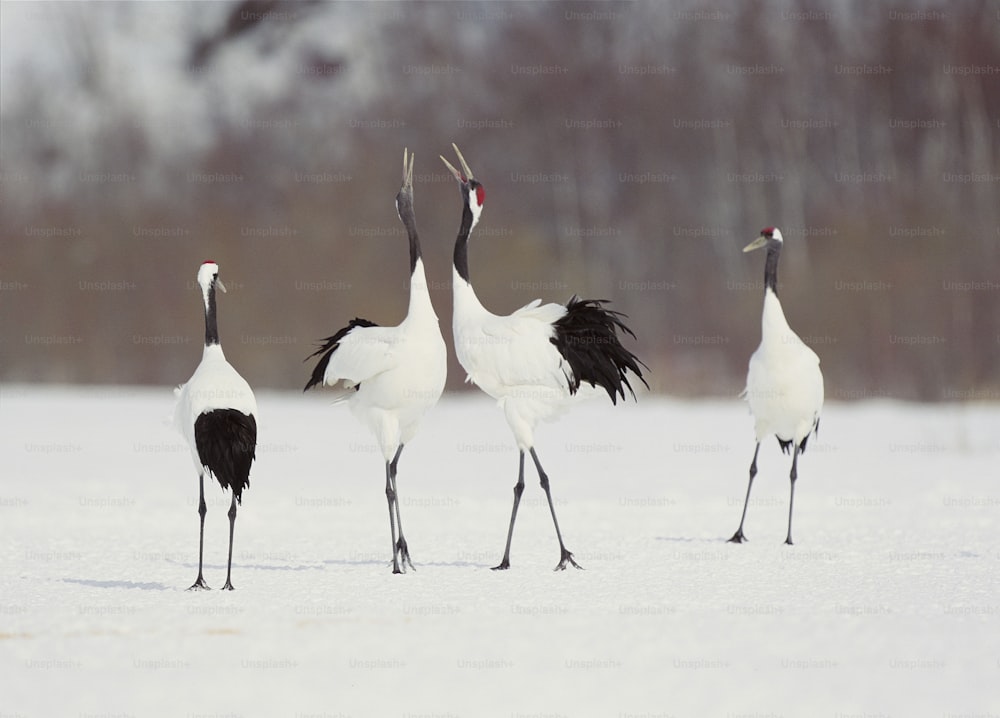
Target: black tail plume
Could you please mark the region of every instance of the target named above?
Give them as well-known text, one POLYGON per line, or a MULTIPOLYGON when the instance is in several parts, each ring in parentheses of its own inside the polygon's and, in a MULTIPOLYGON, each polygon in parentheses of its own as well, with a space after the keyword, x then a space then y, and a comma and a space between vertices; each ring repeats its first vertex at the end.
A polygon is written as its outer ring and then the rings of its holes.
POLYGON ((619 396, 624 399, 626 387, 635 399, 635 394, 626 374, 631 372, 648 387, 640 368, 649 368, 622 345, 618 335, 619 330, 635 338, 634 332, 623 322, 627 315, 602 307, 608 300, 582 300, 574 295, 566 305, 567 313, 554 323, 555 333, 551 340, 572 369, 573 374, 569 387, 571 393, 575 393, 583 381, 604 388, 614 404, 619 396))
POLYGON ((249 471, 255 456, 257 429, 255 417, 233 409, 217 409, 203 413, 196 419, 194 428, 197 452, 203 465, 208 467, 222 487, 231 489, 239 504, 243 489, 249 486, 249 471))

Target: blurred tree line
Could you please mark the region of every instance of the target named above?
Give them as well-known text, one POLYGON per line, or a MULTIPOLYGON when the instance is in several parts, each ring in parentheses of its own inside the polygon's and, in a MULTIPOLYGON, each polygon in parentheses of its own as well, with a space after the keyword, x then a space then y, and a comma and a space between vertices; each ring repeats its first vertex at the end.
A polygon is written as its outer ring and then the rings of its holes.
MULTIPOLYGON (((186 379, 199 358, 203 327, 194 276, 202 259, 215 259, 231 291, 220 300, 220 328, 227 355, 255 387, 298 388, 306 382, 311 344, 358 315, 391 325, 406 313, 407 243, 394 209, 403 146, 416 151, 415 202, 434 301, 449 340, 451 251, 461 212, 458 190, 438 159, 456 141, 487 190, 486 209, 473 241, 470 270, 484 305, 506 313, 537 297, 564 302, 572 293, 609 299, 629 316, 656 392, 733 397, 742 387, 747 359, 759 340, 763 259, 740 251, 765 225, 778 225, 786 238, 779 289, 791 325, 821 355, 829 398, 1000 399, 1000 6, 995 2, 830 2, 752 0, 748 2, 350 3, 246 1, 214 3, 6 3, 0 10, 1 295, 4 308, 0 381, 172 384, 186 379)), ((459 388, 465 375, 453 363, 448 386, 459 388)))

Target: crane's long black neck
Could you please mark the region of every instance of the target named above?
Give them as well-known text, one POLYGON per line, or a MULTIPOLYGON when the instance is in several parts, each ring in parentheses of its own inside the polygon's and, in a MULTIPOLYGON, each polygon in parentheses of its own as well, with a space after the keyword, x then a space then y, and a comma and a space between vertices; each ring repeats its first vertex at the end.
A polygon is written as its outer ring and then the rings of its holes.
POLYGON ((765 289, 770 289, 777 297, 777 273, 781 247, 780 242, 770 242, 767 247, 764 281, 765 289))
POLYGON ((415 270, 417 260, 421 258, 421 251, 415 218, 411 207, 403 207, 399 214, 408 234, 409 242, 410 270, 411 276, 415 270))
POLYGON ((206 310, 205 315, 205 346, 217 345, 220 343, 217 325, 216 294, 216 287, 214 281, 208 289, 206 310))
POLYGON ((468 202, 468 195, 466 191, 464 194, 466 200, 464 208, 460 227, 456 241, 454 252, 454 265, 455 269, 461 278, 467 282, 470 282, 468 263, 468 243, 473 221, 473 214, 468 202))

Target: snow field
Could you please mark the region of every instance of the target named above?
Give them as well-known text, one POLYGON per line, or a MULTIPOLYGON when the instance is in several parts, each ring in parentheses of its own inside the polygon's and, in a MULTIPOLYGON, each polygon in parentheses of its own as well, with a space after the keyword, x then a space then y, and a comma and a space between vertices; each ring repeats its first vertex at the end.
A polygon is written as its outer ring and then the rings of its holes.
MULTIPOLYGON (((793 547, 784 547, 790 461, 772 440, 763 444, 742 547, 726 543, 739 521, 753 446, 751 421, 741 401, 679 401, 646 396, 620 407, 594 400, 538 432, 537 451, 547 471, 567 546, 586 570, 554 573, 559 554, 546 503, 529 460, 509 572, 489 571, 502 554, 517 466, 516 450, 499 410, 482 394, 446 396, 402 455, 399 478, 403 524, 418 571, 392 576, 383 469, 376 446, 345 409, 316 396, 259 392, 261 446, 236 524, 233 591, 186 592, 197 571, 197 478, 184 442, 169 425, 173 396, 169 389, 13 387, 0 390, 0 566, 4 580, 0 602, 0 716, 673 716, 983 716, 1000 714, 1000 600, 997 595, 1000 549, 993 540, 1000 500, 996 466, 1000 406, 982 405, 831 404, 799 467, 793 547)), ((216 590, 224 582, 229 499, 215 483, 206 485, 206 581, 216 590)))

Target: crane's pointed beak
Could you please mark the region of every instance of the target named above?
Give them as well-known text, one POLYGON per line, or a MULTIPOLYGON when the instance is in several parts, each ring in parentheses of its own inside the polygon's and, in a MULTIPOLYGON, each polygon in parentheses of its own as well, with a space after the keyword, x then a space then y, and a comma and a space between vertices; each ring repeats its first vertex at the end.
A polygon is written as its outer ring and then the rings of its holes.
POLYGON ((467 163, 456 145, 453 143, 453 147, 457 154, 464 171, 464 173, 459 171, 446 159, 443 156, 439 156, 448 169, 459 182, 463 184, 474 178, 473 174, 467 163))
POLYGON ((409 163, 408 160, 408 150, 404 147, 402 177, 402 184, 403 188, 412 190, 413 167, 414 155, 413 153, 409 153, 409 163))
POLYGON ((222 292, 226 294, 227 290, 226 288, 220 279, 216 278, 215 282, 215 286, 222 292))
POLYGON ((767 243, 767 237, 761 235, 749 244, 743 248, 743 252, 748 252, 764 247, 767 243))
POLYGON ((447 168, 452 173, 456 180, 463 184, 466 181, 462 174, 447 161, 444 157, 439 155, 440 158, 447 168))
POLYGON ((466 178, 470 180, 474 178, 474 175, 471 169, 467 163, 464 157, 455 143, 451 143, 459 159, 463 169, 466 178))

